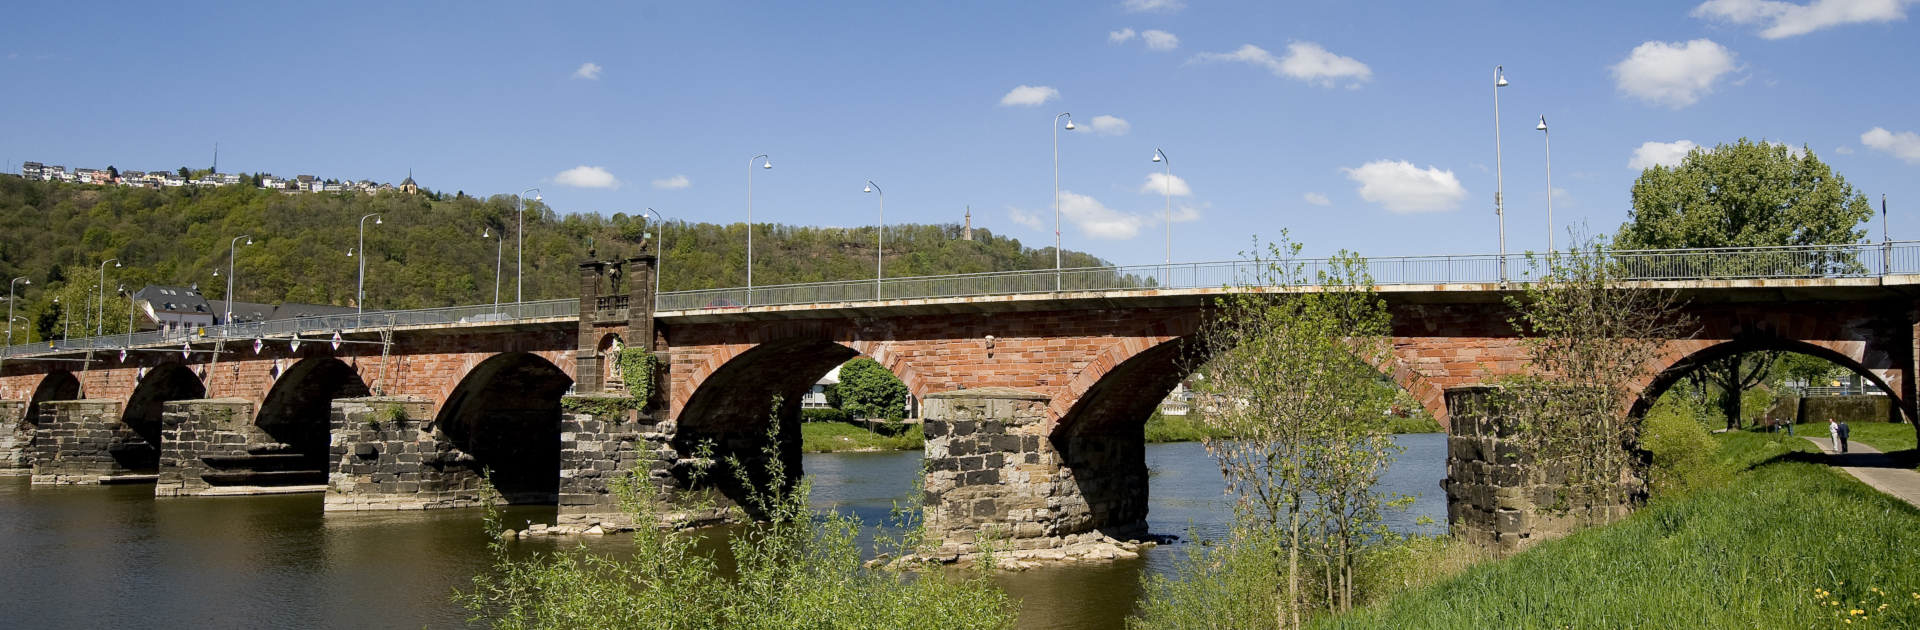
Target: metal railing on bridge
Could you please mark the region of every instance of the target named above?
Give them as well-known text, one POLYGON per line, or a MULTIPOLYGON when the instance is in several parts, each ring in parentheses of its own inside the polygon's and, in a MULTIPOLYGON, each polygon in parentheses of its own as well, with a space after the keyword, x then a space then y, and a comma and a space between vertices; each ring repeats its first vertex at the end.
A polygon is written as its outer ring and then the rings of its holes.
MULTIPOLYGON (((1246 284, 1261 271, 1260 262, 1237 261, 1014 271, 794 284, 735 289, 677 291, 658 294, 655 308, 661 312, 772 306, 1082 292, 1214 288, 1246 284)), ((1628 280, 1783 279, 1855 278, 1920 273, 1920 240, 1878 244, 1674 250, 1609 251, 1617 279, 1628 280)), ((322 343, 334 334, 419 326, 501 323, 578 316, 578 298, 518 303, 370 312, 83 338, 7 346, 0 357, 267 338, 284 339, 297 335, 322 343)), ((1503 265, 1507 282, 1530 283, 1548 271, 1535 254, 1370 258, 1367 268, 1377 286, 1501 283, 1503 265)), ((1308 279, 1329 267, 1330 259, 1293 259, 1308 279)), ((626 300, 620 297, 598 298, 596 308, 624 308, 626 300)))

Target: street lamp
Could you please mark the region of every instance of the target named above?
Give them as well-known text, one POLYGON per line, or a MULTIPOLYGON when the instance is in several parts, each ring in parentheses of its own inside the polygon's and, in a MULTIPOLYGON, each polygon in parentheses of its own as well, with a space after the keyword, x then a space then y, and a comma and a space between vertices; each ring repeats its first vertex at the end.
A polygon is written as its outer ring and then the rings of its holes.
POLYGON ((497 315, 499 311, 501 272, 501 265, 504 242, 503 235, 497 236, 491 235, 490 231, 490 227, 483 227, 482 239, 493 238, 496 242, 496 277, 494 285, 494 311, 497 315))
POLYGON ((524 197, 526 192, 535 192, 535 202, 543 201, 538 188, 531 188, 523 191, 518 197, 518 224, 516 232, 517 243, 516 248, 516 303, 523 301, 522 293, 523 285, 524 231, 524 197))
POLYGON ((1161 150, 1156 148, 1156 152, 1152 158, 1152 162, 1165 162, 1165 180, 1163 184, 1166 194, 1166 208, 1167 244, 1166 263, 1170 264, 1171 260, 1171 208, 1170 204, 1172 179, 1170 171, 1170 158, 1161 150))
POLYGON ((228 326, 229 333, 231 331, 234 282, 234 260, 239 240, 243 238, 247 239, 246 245, 253 244, 250 235, 243 235, 230 240, 230 249, 229 267, 227 275, 227 281, 225 319, 224 324, 228 326))
POLYGON ((126 342, 124 347, 130 350, 133 331, 135 324, 135 295, 131 292, 127 291, 125 285, 120 285, 118 291, 129 298, 129 324, 127 330, 126 342))
POLYGON ((881 299, 881 290, 883 275, 884 253, 884 193, 878 185, 869 180, 865 193, 878 193, 879 209, 878 252, 876 259, 876 300, 881 299))
POLYGON ((1508 81, 1504 79, 1503 66, 1496 66, 1496 78, 1494 96, 1494 110, 1496 126, 1496 214, 1499 220, 1499 271, 1501 284, 1505 285, 1508 279, 1507 270, 1503 202, 1503 176, 1500 145, 1498 96, 1500 87, 1508 86, 1508 81))
MULTIPOLYGON (((362 217, 359 221, 359 242, 358 249, 359 253, 358 276, 357 295, 356 299, 357 315, 364 312, 364 278, 366 261, 364 245, 364 222, 366 218, 378 217, 380 213, 373 213, 362 217)), ((383 218, 376 218, 376 225, 383 224, 383 218)), ((354 256, 351 251, 348 256, 354 256)))
POLYGON ((1550 256, 1555 250, 1553 243, 1554 234, 1552 215, 1552 203, 1553 189, 1551 182, 1550 135, 1544 115, 1542 115, 1536 129, 1542 131, 1546 149, 1546 165, 1548 194, 1546 206, 1547 210, 1548 244, 1547 250, 1550 256))
POLYGON ((771 169, 770 158, 767 154, 760 154, 749 159, 747 169, 747 288, 746 303, 750 306, 753 302, 752 297, 753 254, 752 235, 753 226, 752 215, 752 162, 757 159, 768 158, 762 165, 762 169, 771 169))
POLYGON ((654 296, 657 304, 659 297, 665 250, 664 243, 664 232, 666 225, 666 217, 658 211, 648 207, 644 216, 651 220, 657 218, 660 224, 660 243, 657 249, 656 266, 654 274, 654 296))
MULTIPOLYGON (((1056 219, 1056 292, 1061 291, 1061 273, 1062 265, 1061 248, 1061 232, 1059 196, 1059 166, 1058 135, 1059 127, 1055 127, 1053 132, 1054 138, 1054 207, 1056 219)), ((1062 117, 1067 117, 1067 122, 1064 128, 1071 131, 1075 128, 1072 122, 1070 112, 1064 112, 1055 116, 1055 124, 1062 117)))
POLYGON ((96 318, 96 337, 101 335, 104 316, 104 270, 108 262, 114 263, 114 267, 118 268, 122 265, 120 265, 117 258, 113 258, 102 262, 99 273, 99 284, 97 285, 99 296, 99 304, 98 315, 96 318))
POLYGON ((23 276, 14 279, 10 282, 8 304, 9 305, 8 318, 7 344, 11 346, 13 342, 13 325, 15 294, 14 286, 19 283, 32 284, 27 277, 23 276))

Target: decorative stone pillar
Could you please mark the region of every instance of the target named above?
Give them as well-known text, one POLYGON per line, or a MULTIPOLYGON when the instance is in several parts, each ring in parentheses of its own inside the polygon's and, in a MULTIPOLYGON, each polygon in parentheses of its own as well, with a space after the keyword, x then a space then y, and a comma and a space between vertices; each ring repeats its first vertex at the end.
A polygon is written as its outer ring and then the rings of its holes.
POLYGON ((1623 481, 1608 500, 1575 504, 1567 491, 1565 467, 1542 462, 1523 450, 1512 415, 1520 412, 1511 395, 1494 386, 1465 386, 1446 389, 1445 398, 1451 422, 1448 446, 1447 478, 1441 482, 1448 499, 1448 515, 1454 534, 1501 555, 1517 552, 1541 541, 1563 536, 1588 526, 1619 520, 1644 496, 1644 483, 1622 470, 1623 481))
POLYGON ((604 388, 604 375, 602 374, 598 349, 600 334, 596 329, 603 283, 607 269, 607 263, 596 260, 589 260, 580 264, 580 299, 578 329, 578 341, 575 352, 575 393, 590 394, 601 392, 604 388))
POLYGON ((24 401, 0 400, 0 476, 25 476, 31 474, 32 460, 31 446, 33 435, 33 423, 24 415, 28 404, 24 401))
POLYGON ((90 484, 152 481, 156 471, 152 468, 156 453, 155 447, 121 421, 121 402, 113 400, 84 399, 41 402, 42 416, 35 428, 32 449, 33 455, 32 484, 90 484))
POLYGON ((1144 482, 1124 488, 1110 479, 1082 479, 1089 471, 1111 467, 1080 469, 1069 466, 1048 435, 1048 396, 1034 392, 1007 388, 983 388, 928 394, 923 403, 926 436, 925 523, 930 537, 944 541, 938 553, 972 553, 984 537, 1000 540, 1010 550, 1054 548, 1111 537, 1124 539, 1144 533, 1144 523, 1127 509, 1113 509, 1114 495, 1091 502, 1084 488, 1097 488, 1106 496, 1125 489, 1144 505, 1147 489, 1144 482))

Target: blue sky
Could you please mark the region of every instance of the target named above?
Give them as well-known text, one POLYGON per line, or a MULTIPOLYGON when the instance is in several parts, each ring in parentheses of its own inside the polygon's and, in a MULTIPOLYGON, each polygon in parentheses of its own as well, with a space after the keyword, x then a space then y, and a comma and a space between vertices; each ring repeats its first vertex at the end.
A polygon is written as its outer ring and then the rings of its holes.
POLYGON ((1232 0, 1106 0, 1093 2, 853 3, 696 2, 349 5, 203 4, 153 8, 31 3, 9 8, 0 71, 8 96, 0 101, 0 151, 6 161, 133 169, 205 167, 218 141, 221 170, 398 182, 410 170, 427 187, 498 195, 537 186, 560 212, 637 213, 649 205, 674 218, 722 223, 745 220, 747 158, 767 152, 775 168, 754 171, 755 221, 844 226, 873 224, 878 200, 861 190, 872 179, 886 192, 888 222, 956 222, 970 205, 977 224, 1040 246, 1053 241, 1053 115, 1070 110, 1078 130, 1058 132, 1065 245, 1123 263, 1158 263, 1167 253, 1155 148, 1173 157, 1174 260, 1225 260, 1287 228, 1316 255, 1344 248, 1375 256, 1495 252, 1493 66, 1504 64, 1510 84, 1499 93, 1510 250, 1542 250, 1547 237, 1544 150, 1536 122, 1544 114, 1552 127, 1556 221, 1611 233, 1626 217, 1635 165, 1666 158, 1681 141, 1709 146, 1746 136, 1809 146, 1865 194, 1890 196, 1893 238, 1920 239, 1920 39, 1910 16, 1916 0, 1717 0, 1695 3, 1251 2, 1232 0))

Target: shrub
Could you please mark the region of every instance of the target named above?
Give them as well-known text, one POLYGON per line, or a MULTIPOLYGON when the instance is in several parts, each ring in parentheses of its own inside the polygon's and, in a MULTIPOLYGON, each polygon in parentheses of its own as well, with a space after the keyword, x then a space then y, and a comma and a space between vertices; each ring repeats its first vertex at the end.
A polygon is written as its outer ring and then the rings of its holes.
POLYGON ((1647 414, 1643 422, 1640 444, 1654 456, 1648 477, 1654 492, 1660 494, 1682 493, 1694 489, 1721 486, 1728 481, 1730 472, 1719 456, 1719 442, 1715 441, 1703 423, 1707 411, 1688 397, 1670 395, 1662 397, 1647 414))
POLYGON ((803 422, 847 422, 851 417, 846 411, 832 408, 804 408, 801 412, 801 418, 803 422))

